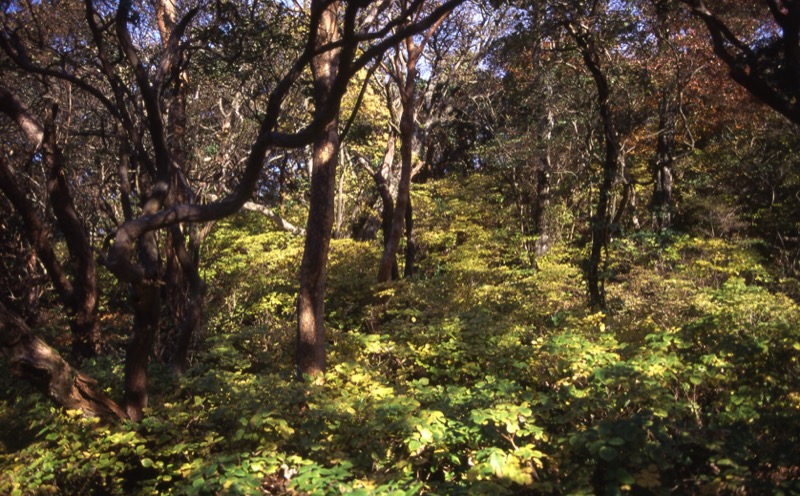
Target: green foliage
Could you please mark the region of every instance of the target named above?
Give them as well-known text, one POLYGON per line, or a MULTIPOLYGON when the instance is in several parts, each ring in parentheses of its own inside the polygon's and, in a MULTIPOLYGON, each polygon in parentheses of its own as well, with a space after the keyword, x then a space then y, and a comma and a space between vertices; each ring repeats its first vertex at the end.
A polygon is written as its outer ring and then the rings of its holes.
MULTIPOLYGON (((419 216, 420 270, 415 278, 380 287, 373 283, 380 247, 344 240, 332 243, 328 296, 328 370, 323 384, 296 383, 292 378, 293 303, 300 242, 272 230, 257 217, 242 216, 220 224, 207 247, 210 320, 187 375, 177 378, 154 364, 151 406, 143 423, 102 426, 69 413, 54 412, 21 385, 3 381, 4 400, 0 405, 0 420, 30 439, 15 443, 4 433, 0 464, 0 494, 387 494, 651 494, 790 493, 799 491, 797 445, 800 440, 800 309, 790 298, 772 291, 773 281, 749 243, 666 234, 617 238, 609 262, 609 313, 587 312, 578 253, 560 244, 532 264, 486 177, 436 182, 416 189, 415 204, 419 216)), ((114 366, 89 364, 101 383, 114 384, 114 366)))
POLYGON ((302 256, 302 240, 281 231, 275 231, 265 217, 255 214, 247 214, 220 222, 204 246, 205 252, 203 258, 206 262, 202 274, 207 281, 209 306, 212 310, 211 327, 226 329, 243 325, 274 324, 278 318, 290 316, 294 311, 297 284, 295 275, 302 256))

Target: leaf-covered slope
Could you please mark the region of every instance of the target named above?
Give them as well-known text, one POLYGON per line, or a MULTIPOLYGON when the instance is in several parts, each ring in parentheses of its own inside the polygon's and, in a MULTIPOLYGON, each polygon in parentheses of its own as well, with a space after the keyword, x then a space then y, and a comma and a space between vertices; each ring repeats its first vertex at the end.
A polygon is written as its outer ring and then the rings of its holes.
POLYGON ((0 459, 0 493, 17 493, 206 494, 439 494, 712 493, 799 491, 800 462, 795 448, 800 439, 800 310, 789 298, 769 290, 772 280, 748 245, 686 237, 642 235, 614 240, 607 269, 610 310, 608 315, 586 311, 581 249, 557 245, 549 254, 533 261, 515 230, 513 216, 488 177, 475 176, 420 185, 413 196, 421 258, 417 276, 385 286, 375 284, 380 246, 343 240, 333 242, 329 274, 328 315, 329 369, 321 386, 292 381, 293 308, 300 242, 247 216, 221 223, 208 246, 206 274, 211 314, 188 374, 177 381, 155 366, 154 405, 143 423, 100 428, 76 416, 59 414, 21 394, 23 385, 3 383, 7 398, 0 407, 0 417, 32 435, 30 442, 6 443, 0 459))

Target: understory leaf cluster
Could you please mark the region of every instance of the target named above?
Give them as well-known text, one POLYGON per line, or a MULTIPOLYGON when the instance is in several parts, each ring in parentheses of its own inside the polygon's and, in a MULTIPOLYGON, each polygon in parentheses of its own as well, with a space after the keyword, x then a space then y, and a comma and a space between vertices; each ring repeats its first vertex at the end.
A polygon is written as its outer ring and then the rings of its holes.
MULTIPOLYGON (((3 377, 0 407, 0 494, 317 494, 790 494, 800 492, 800 308, 777 289, 781 288, 748 240, 700 239, 677 233, 629 235, 612 241, 606 271, 609 310, 589 312, 581 269, 585 248, 558 244, 548 255, 534 258, 511 224, 509 207, 489 179, 478 175, 431 182, 414 190, 420 264, 416 276, 388 285, 374 284, 380 252, 377 242, 333 241, 329 268, 327 310, 329 365, 323 384, 295 382, 293 367, 294 300, 302 241, 274 230, 260 218, 243 214, 219 224, 204 252, 209 317, 203 334, 197 338, 191 369, 181 378, 154 362, 151 405, 144 422, 101 425, 71 412, 57 412, 25 385, 3 377)), ((115 395, 120 356, 93 361, 84 368, 115 395)))

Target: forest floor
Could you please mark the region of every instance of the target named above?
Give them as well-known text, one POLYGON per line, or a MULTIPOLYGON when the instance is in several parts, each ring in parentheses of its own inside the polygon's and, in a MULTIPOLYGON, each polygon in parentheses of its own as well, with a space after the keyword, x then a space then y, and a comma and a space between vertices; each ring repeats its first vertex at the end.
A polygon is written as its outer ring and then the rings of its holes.
MULTIPOLYGON (((478 175, 415 186, 414 199, 419 261, 415 276, 385 286, 375 283, 380 253, 378 242, 333 241, 327 299, 328 366, 324 384, 293 381, 294 303, 302 241, 272 228, 260 217, 244 214, 220 223, 204 248, 208 324, 196 339, 190 371, 180 378, 155 361, 151 367, 151 405, 143 422, 103 426, 71 412, 59 412, 29 387, 4 376, 0 386, 0 494, 358 494, 800 494, 800 308, 787 294, 798 294, 798 282, 773 275, 753 240, 705 238, 682 233, 621 235, 610 245, 605 270, 608 310, 589 311, 581 266, 587 251, 568 241, 570 219, 552 218, 558 241, 547 255, 533 259, 516 227, 512 210, 489 180, 478 175)), ((117 349, 83 367, 114 397, 120 397, 126 321, 121 290, 111 288, 103 307, 110 348, 117 349)), ((42 333, 52 339, 63 329, 56 320, 42 333)))

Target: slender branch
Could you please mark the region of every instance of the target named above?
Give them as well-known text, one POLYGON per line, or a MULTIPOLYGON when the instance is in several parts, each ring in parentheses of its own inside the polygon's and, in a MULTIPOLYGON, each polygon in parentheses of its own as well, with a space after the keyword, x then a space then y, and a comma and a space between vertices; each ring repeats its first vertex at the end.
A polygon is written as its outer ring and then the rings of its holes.
POLYGON ((369 68, 362 85, 352 111, 343 129, 340 134, 340 147, 342 143, 344 143, 349 132, 361 107, 365 95, 372 77, 379 65, 380 64, 374 64, 369 68))
POLYGON ((145 106, 149 133, 152 141, 156 162, 156 170, 159 180, 164 181, 168 180, 171 163, 170 155, 166 140, 166 136, 156 89, 151 83, 145 67, 133 45, 127 24, 131 6, 131 0, 121 0, 115 18, 116 32, 121 49, 130 63, 140 90, 142 99, 145 106))
MULTIPOLYGON (((305 236, 305 229, 294 225, 283 218, 274 210, 266 206, 252 202, 245 202, 242 209, 262 214, 275 222, 275 223, 280 229, 297 236, 305 236)), ((218 197, 212 194, 208 196, 212 201, 216 201, 218 197)))
POLYGON ((118 109, 100 90, 73 74, 63 71, 58 71, 45 68, 33 64, 20 43, 12 41, 5 29, 0 34, 0 47, 15 64, 26 72, 54 78, 66 81, 74 85, 93 96, 115 117, 119 116, 118 109))

